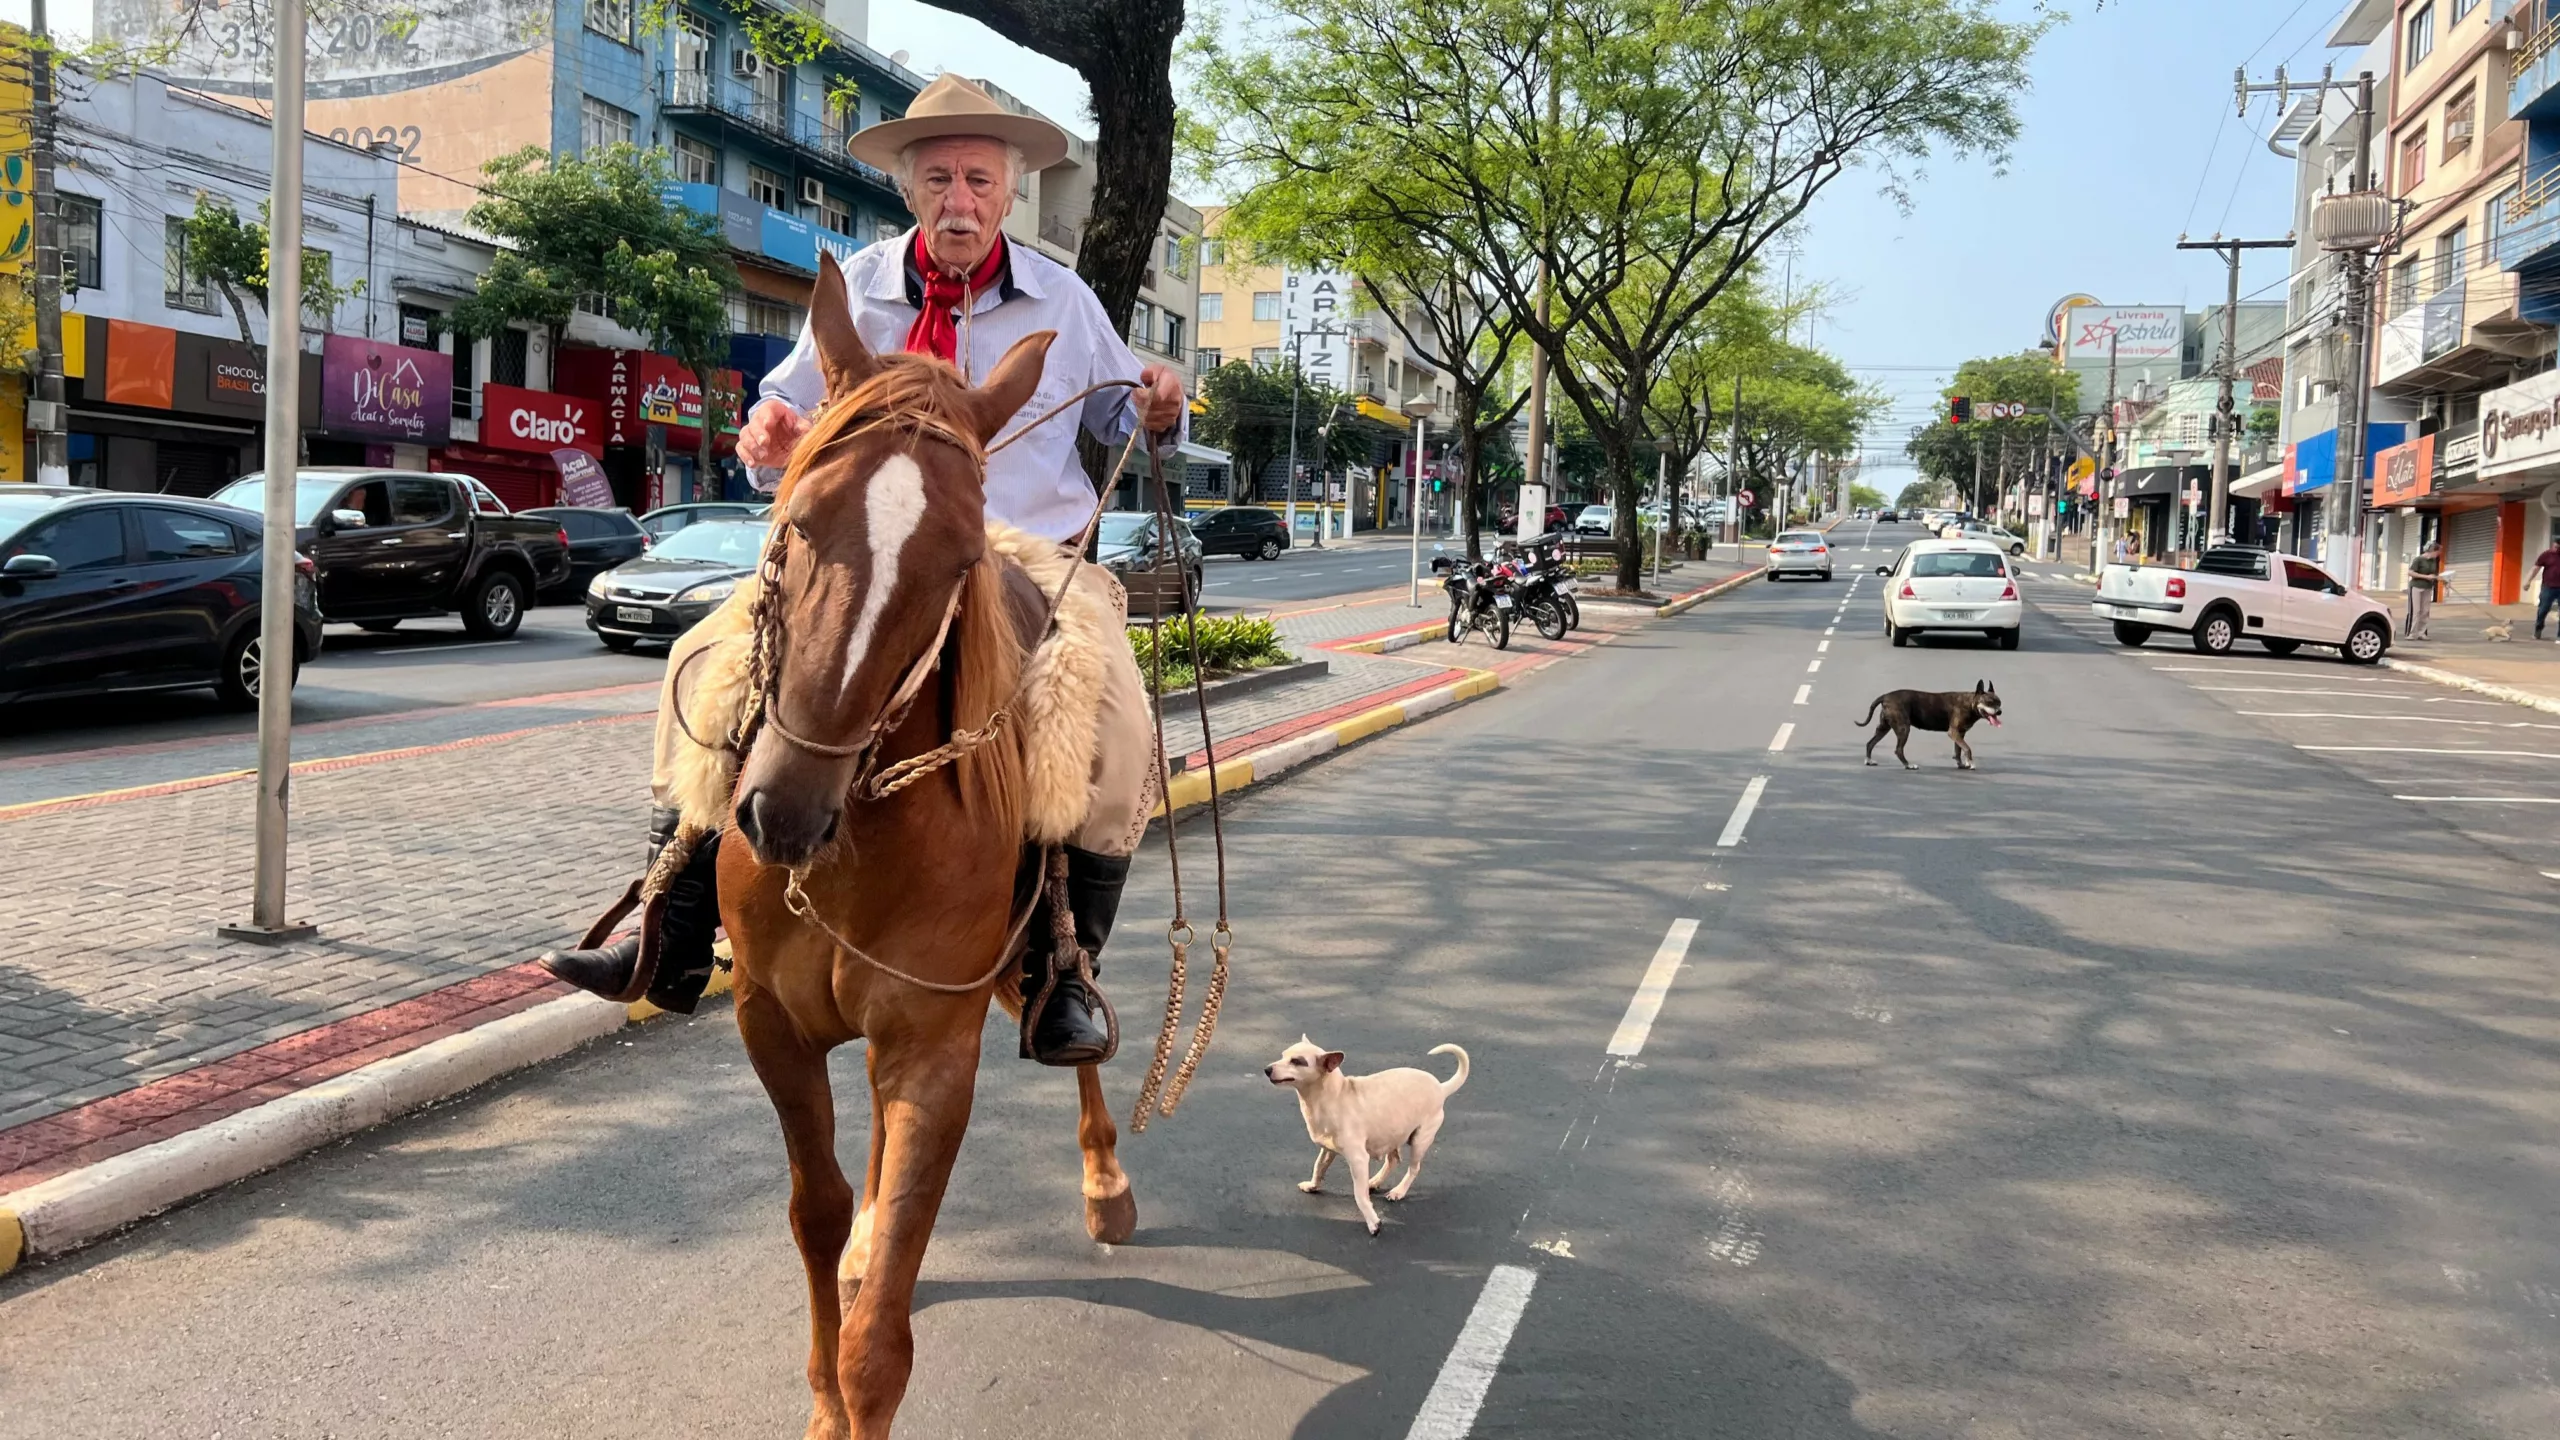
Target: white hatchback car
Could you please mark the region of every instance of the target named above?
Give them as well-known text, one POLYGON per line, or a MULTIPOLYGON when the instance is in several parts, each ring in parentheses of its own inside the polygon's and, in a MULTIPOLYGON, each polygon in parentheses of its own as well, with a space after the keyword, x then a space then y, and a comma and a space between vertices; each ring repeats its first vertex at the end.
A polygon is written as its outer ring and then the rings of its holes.
POLYGON ((1958 521, 1950 523, 1941 533, 1944 539, 1975 540, 1994 545, 2014 557, 2023 556, 2026 546, 2024 539, 2000 526, 1978 521, 1958 521))
POLYGON ((2015 650, 2020 644, 2023 609, 2010 559, 1993 542, 1969 540, 1923 540, 1907 546, 1893 563, 1877 568, 1886 578, 1884 606, 1885 632, 1895 646, 1906 645, 1912 636, 1929 631, 1984 632, 1998 641, 2001 648, 2015 650))
POLYGON ((1833 578, 1832 552, 1826 533, 1816 530, 1786 530, 1776 535, 1767 547, 1766 579, 1773 582, 1785 574, 1810 574, 1825 582, 1833 578))

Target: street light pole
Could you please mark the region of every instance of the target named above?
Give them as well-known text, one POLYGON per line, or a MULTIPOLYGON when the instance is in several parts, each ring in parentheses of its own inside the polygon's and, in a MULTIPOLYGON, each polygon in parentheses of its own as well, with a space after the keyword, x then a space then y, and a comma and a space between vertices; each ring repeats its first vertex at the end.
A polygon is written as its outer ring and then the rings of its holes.
POLYGON ((1405 403, 1403 410, 1415 421, 1415 437, 1412 449, 1408 496, 1408 517, 1410 524, 1409 557, 1410 607, 1420 608, 1419 578, 1421 571, 1419 559, 1419 542, 1421 526, 1420 484, 1428 450, 1428 416, 1434 406, 1428 399, 1416 398, 1405 403))
POLYGON ((268 312, 258 699, 258 752, 253 909, 249 924, 221 926, 224 936, 273 943, 309 937, 317 927, 287 918, 286 873, 295 636, 295 496, 299 451, 300 287, 302 264, 305 44, 305 0, 275 0, 268 312))

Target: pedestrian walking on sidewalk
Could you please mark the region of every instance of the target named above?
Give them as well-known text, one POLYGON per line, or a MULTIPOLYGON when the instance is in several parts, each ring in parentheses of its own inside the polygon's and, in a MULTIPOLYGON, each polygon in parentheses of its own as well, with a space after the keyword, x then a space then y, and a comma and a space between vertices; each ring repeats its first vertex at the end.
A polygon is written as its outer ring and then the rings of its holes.
POLYGON ((2534 630, 2535 640, 2542 640, 2545 621, 2555 609, 2560 609, 2560 536, 2531 562, 2540 579, 2534 630))
POLYGON ((2441 542, 2429 542, 2411 563, 2408 582, 2408 609, 2402 637, 2408 640, 2427 640, 2432 608, 2439 585, 2448 575, 2443 565, 2441 542))

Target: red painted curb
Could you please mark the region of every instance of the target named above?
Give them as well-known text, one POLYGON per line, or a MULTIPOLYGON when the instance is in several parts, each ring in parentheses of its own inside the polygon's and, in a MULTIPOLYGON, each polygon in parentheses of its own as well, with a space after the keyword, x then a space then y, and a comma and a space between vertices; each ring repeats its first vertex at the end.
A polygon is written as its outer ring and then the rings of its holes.
POLYGON ((469 979, 374 1011, 325 1024, 58 1114, 0 1131, 0 1196, 200 1126, 373 1063, 499 1019, 571 991, 530 962, 469 979))

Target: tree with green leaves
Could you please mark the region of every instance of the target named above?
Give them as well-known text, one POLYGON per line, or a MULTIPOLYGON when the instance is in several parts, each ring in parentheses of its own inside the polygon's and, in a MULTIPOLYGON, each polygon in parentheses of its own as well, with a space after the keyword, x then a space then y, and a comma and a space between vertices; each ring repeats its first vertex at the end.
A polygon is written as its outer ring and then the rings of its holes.
POLYGON ((455 306, 449 320, 459 334, 482 338, 519 324, 542 327, 555 357, 570 316, 587 301, 694 371, 703 389, 704 413, 697 454, 698 473, 707 480, 713 472, 713 444, 736 402, 719 391, 715 373, 727 364, 727 295, 740 284, 716 219, 663 201, 661 187, 671 173, 666 153, 621 143, 567 157, 530 147, 485 164, 483 198, 468 212, 472 225, 504 242, 472 295, 455 306))
POLYGON ((1668 514, 1675 543, 1680 525, 1680 482, 1704 452, 1727 439, 1720 429, 1739 381, 1765 364, 1797 311, 1779 306, 1747 279, 1723 293, 1679 339, 1665 360, 1647 401, 1647 415, 1668 457, 1668 471, 1675 478, 1668 514))
POLYGON ((1361 462, 1364 448, 1345 421, 1353 413, 1354 397, 1299 375, 1293 404, 1291 369, 1231 362, 1202 374, 1197 388, 1205 410, 1194 425, 1194 434, 1205 443, 1227 450, 1231 458, 1229 500, 1251 499, 1253 486, 1273 462, 1289 454, 1292 414, 1297 420, 1296 452, 1302 465, 1322 472, 1361 462))
POLYGON ((2054 435, 2047 414, 2068 426, 2071 417, 2064 412, 2077 394, 2075 378, 2044 349, 1963 361, 1943 395, 1934 420, 1913 434, 1905 449, 1927 477, 1945 482, 1977 508, 1984 500, 1975 491, 1977 479, 1997 456, 2010 455, 2022 460, 2054 435), (1990 419, 1986 409, 2001 402, 2019 402, 2034 412, 2015 419, 1990 419), (1961 424, 1952 421, 1952 401, 1959 396, 1970 402, 1973 418, 1961 424))
POLYGON ((1550 372, 1607 456, 1619 512, 1621 586, 1638 583, 1634 514, 1647 402, 1664 358, 1703 311, 1851 164, 1872 165, 1897 189, 1895 166, 1941 151, 2000 154, 2018 131, 2014 102, 2043 22, 2005 23, 1969 0, 1499 0, 1282 0, 1279 34, 1260 54, 1210 56, 1217 155, 1250 190, 1300 172, 1399 173, 1412 205, 1400 222, 1468 256, 1532 340, 1552 356, 1590 356, 1550 372), (1632 284, 1650 299, 1632 306, 1619 295, 1632 284))
POLYGON ((1821 351, 1780 341, 1764 349, 1755 368, 1744 376, 1739 410, 1740 454, 1728 457, 1741 483, 1756 495, 1746 514, 1767 512, 1782 484, 1792 483, 1800 467, 1816 455, 1846 455, 1854 449, 1859 435, 1884 402, 1881 396, 1860 386, 1841 362, 1821 351))
MULTIPOLYGON (((212 285, 230 305, 243 345, 255 344, 243 296, 255 299, 263 311, 269 295, 269 207, 262 202, 258 222, 244 221, 228 200, 199 191, 192 212, 183 223, 184 268, 189 279, 212 285)), ((330 254, 306 247, 301 256, 302 317, 326 328, 342 305, 365 292, 361 278, 343 286, 335 283, 330 254)))

